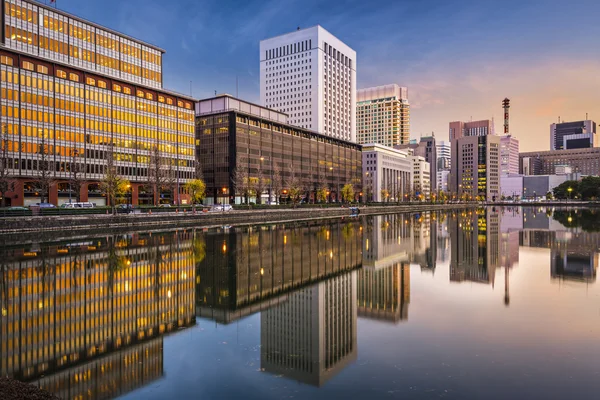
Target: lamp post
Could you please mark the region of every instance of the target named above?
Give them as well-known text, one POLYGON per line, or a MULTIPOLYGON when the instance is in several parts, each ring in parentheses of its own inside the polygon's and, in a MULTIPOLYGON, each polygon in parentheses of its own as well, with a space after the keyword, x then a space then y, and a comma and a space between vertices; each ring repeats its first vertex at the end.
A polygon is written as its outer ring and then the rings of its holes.
POLYGON ((132 200, 132 193, 131 184, 127 184, 127 203, 126 207, 127 213, 130 213, 131 209, 130 207, 132 200))
POLYGON ((569 196, 568 200, 571 200, 571 194, 573 190, 570 186, 567 190, 569 194, 569 196))

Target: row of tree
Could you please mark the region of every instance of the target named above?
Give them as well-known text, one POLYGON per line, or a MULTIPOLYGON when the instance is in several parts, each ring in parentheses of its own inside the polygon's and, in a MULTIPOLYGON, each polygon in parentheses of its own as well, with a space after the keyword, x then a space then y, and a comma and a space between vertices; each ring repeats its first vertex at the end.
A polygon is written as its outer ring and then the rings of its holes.
POLYGON ((592 200, 596 200, 600 199, 600 177, 586 176, 580 181, 570 180, 562 183, 553 189, 553 196, 557 199, 571 199, 592 200))

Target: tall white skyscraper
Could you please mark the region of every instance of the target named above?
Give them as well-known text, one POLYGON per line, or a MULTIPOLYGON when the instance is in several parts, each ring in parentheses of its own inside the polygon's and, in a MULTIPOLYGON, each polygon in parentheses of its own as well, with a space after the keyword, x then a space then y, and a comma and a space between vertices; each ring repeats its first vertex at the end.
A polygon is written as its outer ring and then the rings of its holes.
POLYGON ((335 138, 356 142, 356 52, 319 25, 260 41, 260 83, 261 105, 289 114, 288 123, 310 129, 335 138))

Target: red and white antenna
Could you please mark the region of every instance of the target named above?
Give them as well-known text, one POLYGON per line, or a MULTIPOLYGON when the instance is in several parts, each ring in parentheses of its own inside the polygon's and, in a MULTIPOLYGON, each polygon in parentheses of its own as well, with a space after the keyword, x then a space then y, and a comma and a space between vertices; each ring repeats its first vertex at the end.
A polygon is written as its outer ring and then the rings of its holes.
POLYGON ((507 97, 502 101, 502 105, 504 110, 504 134, 507 135, 509 134, 509 115, 510 101, 507 97))

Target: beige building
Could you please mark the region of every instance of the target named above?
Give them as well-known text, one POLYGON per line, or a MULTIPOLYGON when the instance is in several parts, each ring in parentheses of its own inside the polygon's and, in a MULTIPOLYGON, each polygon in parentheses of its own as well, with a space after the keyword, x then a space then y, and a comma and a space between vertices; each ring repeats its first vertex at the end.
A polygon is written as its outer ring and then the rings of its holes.
POLYGON ((424 157, 418 156, 410 156, 413 166, 413 196, 418 196, 422 199, 428 199, 431 193, 430 165, 425 159, 424 157))
POLYGON ((452 170, 448 181, 449 190, 458 196, 468 199, 481 199, 489 201, 494 201, 500 197, 500 136, 483 135, 481 136, 469 136, 461 137, 451 142, 452 170))
POLYGON ((408 152, 395 149, 377 144, 367 144, 362 147, 362 157, 364 198, 368 201, 380 202, 385 201, 394 201, 407 200, 411 192, 413 179, 413 164, 412 159, 408 152))
POLYGON ((380 86, 357 90, 356 114, 357 126, 357 140, 358 144, 375 143, 391 147, 408 143, 410 135, 410 106, 408 100, 408 91, 406 87, 401 87, 395 84, 380 86))

